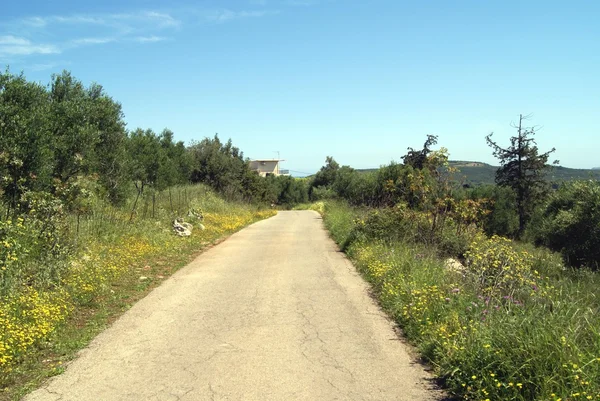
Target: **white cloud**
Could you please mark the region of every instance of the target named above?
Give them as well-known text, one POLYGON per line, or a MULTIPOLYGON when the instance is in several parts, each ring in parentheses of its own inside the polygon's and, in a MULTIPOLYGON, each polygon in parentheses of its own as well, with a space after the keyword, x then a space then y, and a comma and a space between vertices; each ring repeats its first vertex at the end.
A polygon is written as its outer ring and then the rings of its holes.
POLYGON ((77 15, 73 15, 71 16, 52 16, 46 18, 46 23, 52 22, 56 23, 67 24, 85 24, 89 25, 92 24, 99 25, 103 25, 107 23, 107 19, 102 17, 95 16, 77 15))
POLYGON ((264 10, 256 11, 234 11, 227 9, 221 9, 208 14, 206 18, 210 21, 220 23, 226 22, 237 19, 248 18, 256 18, 274 14, 278 13, 275 11, 268 11, 264 10))
POLYGON ((60 53, 60 49, 54 45, 48 44, 35 44, 27 39, 10 35, 6 35, 4 36, 0 36, 0 56, 23 56, 35 54, 55 54, 60 53))
POLYGON ((142 33, 159 29, 171 29, 180 27, 182 22, 168 13, 153 11, 142 11, 135 13, 90 14, 57 15, 49 16, 34 16, 16 20, 9 23, 13 31, 27 30, 28 32, 34 29, 38 32, 50 32, 57 26, 69 26, 73 29, 77 29, 78 26, 94 26, 98 29, 110 29, 110 34, 117 34, 124 36, 133 32, 142 33))
POLYGON ((37 27, 43 27, 47 24, 47 20, 43 18, 39 17, 30 17, 21 20, 21 23, 28 26, 37 27))
POLYGON ((57 68, 57 64, 53 63, 49 63, 45 64, 34 64, 27 68, 33 71, 43 71, 55 68, 56 66, 57 68))
POLYGON ((103 44, 112 42, 116 42, 116 38, 104 37, 92 38, 94 37, 88 37, 90 38, 85 38, 75 39, 70 42, 73 45, 84 45, 103 44))
POLYGON ((309 6, 315 4, 315 1, 311 0, 287 0, 285 3, 292 6, 309 6))
POLYGON ((158 22, 160 27, 179 27, 181 24, 181 22, 170 15, 169 14, 156 12, 150 11, 152 12, 147 12, 143 14, 147 19, 158 22))
POLYGON ((90 14, 57 15, 43 16, 34 16, 3 22, 0 26, 0 63, 17 56, 22 56, 55 54, 82 46, 98 45, 116 42, 145 43, 152 43, 166 40, 157 33, 170 29, 176 29, 183 25, 181 21, 169 13, 145 10, 134 13, 90 14), (51 37, 56 38, 53 43, 36 43, 40 37, 51 37), (93 36, 86 37, 90 32, 94 32, 93 36))
POLYGON ((133 38, 133 40, 139 43, 153 43, 166 40, 166 38, 152 35, 153 36, 141 36, 133 38))
POLYGON ((22 45, 29 45, 30 43, 31 42, 26 39, 17 37, 11 35, 8 35, 4 36, 0 36, 0 45, 13 45, 17 46, 22 45))

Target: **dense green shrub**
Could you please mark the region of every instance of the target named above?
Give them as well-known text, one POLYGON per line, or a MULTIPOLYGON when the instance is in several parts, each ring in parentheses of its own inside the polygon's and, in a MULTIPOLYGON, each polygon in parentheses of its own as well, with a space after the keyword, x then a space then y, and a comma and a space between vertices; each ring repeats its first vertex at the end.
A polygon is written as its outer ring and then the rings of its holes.
POLYGON ((337 196, 336 192, 331 188, 330 188, 323 186, 319 186, 317 187, 311 187, 310 190, 310 199, 313 201, 317 201, 329 199, 335 199, 337 196))
POLYGON ((597 270, 600 262, 600 182, 591 181, 577 181, 563 184, 551 197, 542 214, 541 226, 534 234, 537 243, 545 245, 552 249, 561 252, 567 264, 578 267, 587 266, 597 270))
POLYGON ((308 191, 305 180, 291 177, 289 176, 271 176, 266 177, 267 183, 272 189, 271 190, 275 197, 275 203, 280 205, 291 206, 308 201, 308 191))
POLYGON ((455 257, 463 257, 469 246, 470 242, 480 231, 473 225, 460 224, 456 219, 448 215, 435 215, 429 212, 415 211, 402 202, 391 208, 372 209, 366 212, 363 218, 357 219, 348 239, 351 242, 357 241, 374 240, 387 243, 402 242, 428 245, 435 248, 440 254, 455 257))
POLYGON ((516 196, 514 192, 511 188, 488 185, 469 190, 467 195, 472 199, 489 199, 490 213, 485 216, 481 222, 482 229, 489 235, 498 235, 506 237, 515 237, 519 228, 519 223, 516 205, 516 196))
POLYGON ((61 200, 46 192, 34 192, 28 191, 21 197, 21 209, 25 212, 11 220, 0 221, 0 296, 5 295, 16 288, 23 285, 47 288, 58 284, 62 274, 73 251, 73 241, 70 235, 63 204, 61 200))

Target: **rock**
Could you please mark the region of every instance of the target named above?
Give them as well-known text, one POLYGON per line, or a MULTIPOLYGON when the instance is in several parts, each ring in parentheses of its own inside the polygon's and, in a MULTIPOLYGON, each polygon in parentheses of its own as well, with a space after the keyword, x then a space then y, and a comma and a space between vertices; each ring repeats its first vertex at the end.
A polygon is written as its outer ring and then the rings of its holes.
POLYGON ((186 237, 191 235, 193 228, 191 224, 184 222, 182 218, 177 218, 173 223, 173 228, 175 232, 178 236, 186 236, 186 237))
POLYGON ((465 266, 459 261, 453 258, 449 258, 444 261, 444 267, 449 270, 452 271, 456 272, 461 273, 465 272, 465 266))

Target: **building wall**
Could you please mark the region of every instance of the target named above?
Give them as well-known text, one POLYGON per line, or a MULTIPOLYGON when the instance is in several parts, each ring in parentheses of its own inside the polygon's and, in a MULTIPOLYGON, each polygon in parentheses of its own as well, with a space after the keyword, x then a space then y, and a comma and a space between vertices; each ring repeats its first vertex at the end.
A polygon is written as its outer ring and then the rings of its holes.
POLYGON ((268 172, 269 174, 279 175, 279 161, 263 161, 257 160, 259 161, 250 161, 250 169, 258 171, 260 176, 266 176, 268 172))

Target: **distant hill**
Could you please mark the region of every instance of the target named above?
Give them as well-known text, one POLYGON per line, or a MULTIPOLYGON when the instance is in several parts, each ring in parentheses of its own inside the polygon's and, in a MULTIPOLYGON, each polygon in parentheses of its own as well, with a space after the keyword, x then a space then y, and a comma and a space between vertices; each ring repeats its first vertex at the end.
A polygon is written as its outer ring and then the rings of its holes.
MULTIPOLYGON (((449 161, 450 165, 459 169, 458 177, 463 178, 465 184, 473 185, 494 184, 495 180, 495 176, 498 166, 493 166, 486 163, 474 161, 449 161)), ((552 166, 549 172, 549 180, 553 182, 560 182, 574 180, 583 180, 592 178, 600 181, 600 168, 590 169, 575 169, 558 166, 552 166)), ((357 171, 365 172, 374 171, 377 169, 363 169, 357 171)))
MULTIPOLYGON (((470 185, 493 184, 495 180, 495 176, 498 166, 493 166, 486 163, 467 161, 450 161, 450 165, 460 170, 460 175, 465 177, 465 183, 470 185)), ((548 174, 550 182, 561 182, 573 180, 578 180, 593 179, 600 180, 600 170, 590 169, 575 169, 559 166, 552 166, 548 174)))

